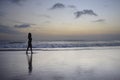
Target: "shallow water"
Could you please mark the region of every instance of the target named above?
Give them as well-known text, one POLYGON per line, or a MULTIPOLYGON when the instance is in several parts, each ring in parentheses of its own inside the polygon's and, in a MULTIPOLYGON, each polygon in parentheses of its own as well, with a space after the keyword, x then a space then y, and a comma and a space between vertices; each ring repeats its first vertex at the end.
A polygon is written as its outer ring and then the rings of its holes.
POLYGON ((34 51, 34 53, 32 56, 32 60, 30 54, 26 55, 27 54, 23 51, 0 51, 0 80, 120 80, 120 48, 111 48, 113 49, 105 48, 107 49, 102 49, 84 50, 67 50, 61 51, 63 50, 57 51, 34 51), (31 59, 31 64, 30 62, 31 59))

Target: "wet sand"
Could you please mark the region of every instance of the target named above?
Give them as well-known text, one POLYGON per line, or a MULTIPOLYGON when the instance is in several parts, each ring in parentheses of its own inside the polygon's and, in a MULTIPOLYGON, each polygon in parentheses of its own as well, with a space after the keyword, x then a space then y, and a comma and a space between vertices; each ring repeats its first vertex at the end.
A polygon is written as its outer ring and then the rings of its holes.
POLYGON ((0 80, 120 80, 120 48, 102 48, 104 49, 100 49, 82 50, 61 50, 41 51, 34 51, 34 54, 32 55, 30 54, 26 55, 25 51, 0 51, 0 80))

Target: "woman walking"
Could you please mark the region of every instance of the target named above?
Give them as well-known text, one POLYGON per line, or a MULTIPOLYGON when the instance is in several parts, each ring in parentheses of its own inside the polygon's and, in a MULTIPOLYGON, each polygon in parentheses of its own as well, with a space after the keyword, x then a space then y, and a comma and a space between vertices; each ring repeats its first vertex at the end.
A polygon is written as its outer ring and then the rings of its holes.
POLYGON ((32 50, 32 34, 30 33, 28 33, 28 46, 26 52, 27 54, 30 47, 31 53, 32 54, 33 53, 32 50))

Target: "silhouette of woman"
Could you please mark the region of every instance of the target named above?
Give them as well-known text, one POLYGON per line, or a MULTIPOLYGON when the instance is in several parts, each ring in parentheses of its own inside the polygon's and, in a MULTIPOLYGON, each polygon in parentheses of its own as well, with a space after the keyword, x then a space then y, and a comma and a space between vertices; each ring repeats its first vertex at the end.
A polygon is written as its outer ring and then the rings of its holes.
POLYGON ((31 55, 33 53, 32 50, 32 34, 30 33, 28 33, 28 46, 26 52, 27 54, 28 52, 29 47, 31 51, 31 55))

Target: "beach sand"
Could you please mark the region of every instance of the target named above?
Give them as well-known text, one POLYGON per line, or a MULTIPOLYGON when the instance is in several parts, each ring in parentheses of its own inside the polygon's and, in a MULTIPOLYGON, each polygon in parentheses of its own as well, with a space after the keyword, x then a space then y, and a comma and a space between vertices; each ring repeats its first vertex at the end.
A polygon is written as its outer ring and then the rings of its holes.
POLYGON ((0 80, 120 80, 120 49, 119 47, 113 48, 105 48, 103 47, 102 49, 97 48, 92 49, 74 50, 75 49, 67 50, 48 50, 44 51, 40 50, 36 51, 32 51, 35 53, 32 55, 28 54, 27 56, 25 52, 26 51, 0 51, 0 80))

